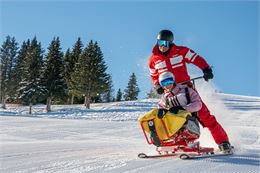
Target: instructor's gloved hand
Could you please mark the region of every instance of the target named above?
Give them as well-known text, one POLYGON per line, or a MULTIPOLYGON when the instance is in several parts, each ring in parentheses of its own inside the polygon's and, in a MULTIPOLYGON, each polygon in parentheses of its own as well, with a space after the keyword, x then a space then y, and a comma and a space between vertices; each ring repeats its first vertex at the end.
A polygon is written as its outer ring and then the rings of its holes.
POLYGON ((160 95, 164 93, 164 89, 158 84, 154 86, 155 89, 158 94, 160 95))
POLYGON ((157 115, 159 119, 162 119, 167 112, 169 110, 165 109, 160 109, 159 108, 158 113, 157 115))
POLYGON ((211 67, 208 67, 203 70, 204 75, 203 76, 206 82, 207 81, 210 79, 214 79, 212 78, 214 77, 211 67))
POLYGON ((178 114, 179 110, 184 110, 184 108, 180 106, 175 106, 169 109, 169 110, 171 113, 178 114))

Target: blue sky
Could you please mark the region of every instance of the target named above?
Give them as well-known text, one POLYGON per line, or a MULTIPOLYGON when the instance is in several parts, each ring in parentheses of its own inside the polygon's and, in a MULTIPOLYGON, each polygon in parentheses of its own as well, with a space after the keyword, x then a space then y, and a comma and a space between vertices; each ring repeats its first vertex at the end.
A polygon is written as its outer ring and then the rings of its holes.
POLYGON ((108 72, 112 74, 113 81, 115 92, 120 88, 125 90, 130 75, 134 72, 137 76, 138 83, 141 90, 139 98, 144 98, 151 87, 151 82, 147 66, 147 62, 156 41, 156 35, 162 29, 169 29, 173 31, 175 36, 175 44, 189 47, 206 59, 208 63, 212 65, 215 77, 213 81, 223 92, 235 94, 260 96, 260 81, 259 20, 259 8, 260 6, 258 1, 231 1, 227 2, 221 1, 165 1, 161 2, 157 1, 144 1, 140 2, 100 1, 96 2, 92 1, 40 1, 36 2, 30 1, 0 1, 0 30, 1 36, 0 41, 1 45, 7 35, 14 36, 20 45, 23 41, 36 35, 45 50, 55 35, 59 36, 63 50, 72 47, 79 36, 83 40, 84 46, 92 39, 98 42, 103 52, 105 60, 108 66, 108 72))

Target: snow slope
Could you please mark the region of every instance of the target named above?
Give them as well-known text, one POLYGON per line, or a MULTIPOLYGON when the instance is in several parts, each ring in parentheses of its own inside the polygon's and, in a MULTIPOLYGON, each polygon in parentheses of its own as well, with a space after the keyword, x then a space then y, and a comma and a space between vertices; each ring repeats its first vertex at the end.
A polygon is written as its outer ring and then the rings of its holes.
MULTIPOLYGON (((44 173, 60 172, 65 173, 69 172, 78 173, 84 172, 127 173, 156 173, 160 172, 165 173, 169 172, 188 173, 204 173, 208 172, 219 173, 260 173, 260 98, 225 94, 202 94, 203 99, 206 103, 211 111, 228 132, 231 141, 236 149, 236 153, 231 156, 211 158, 196 160, 182 160, 175 158, 151 159, 140 159, 136 157, 139 152, 154 153, 155 147, 147 144, 144 138, 137 120, 139 116, 156 106, 157 100, 144 100, 104 104, 93 104, 91 110, 86 110, 82 105, 66 106, 53 106, 53 112, 49 113, 44 113, 45 105, 40 105, 33 107, 34 115, 28 116, 28 107, 10 107, 6 110, 0 109, 0 173, 14 172, 25 173, 29 172, 44 173)), ((203 145, 217 147, 214 143, 207 129, 203 129, 200 140, 203 145)))

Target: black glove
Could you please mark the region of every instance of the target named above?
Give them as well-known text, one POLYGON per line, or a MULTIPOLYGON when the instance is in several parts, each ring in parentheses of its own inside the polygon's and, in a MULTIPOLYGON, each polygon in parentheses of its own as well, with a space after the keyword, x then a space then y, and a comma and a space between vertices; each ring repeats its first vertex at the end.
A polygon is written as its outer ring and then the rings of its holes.
POLYGON ((169 110, 171 113, 178 114, 179 110, 184 110, 184 108, 180 106, 175 106, 169 109, 169 110))
POLYGON ((158 94, 160 95, 164 93, 164 89, 158 84, 154 86, 155 89, 158 94))
POLYGON ((211 68, 209 67, 208 67, 203 70, 204 76, 203 76, 206 82, 207 81, 210 79, 213 79, 214 76, 211 68))
POLYGON ((169 110, 165 109, 160 109, 159 108, 158 113, 157 115, 159 119, 162 119, 167 112, 169 110))

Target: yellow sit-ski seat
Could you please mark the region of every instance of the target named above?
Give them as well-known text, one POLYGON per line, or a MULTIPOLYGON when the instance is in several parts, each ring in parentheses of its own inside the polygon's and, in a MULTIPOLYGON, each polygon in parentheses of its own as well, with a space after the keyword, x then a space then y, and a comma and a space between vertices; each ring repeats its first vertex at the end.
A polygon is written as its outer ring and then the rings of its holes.
POLYGON ((157 133, 158 138, 161 140, 167 140, 182 128, 186 121, 186 117, 188 116, 192 116, 190 112, 183 110, 181 110, 177 113, 179 114, 174 114, 168 111, 161 120, 157 117, 158 111, 158 109, 152 109, 152 110, 143 115, 138 118, 138 120, 146 132, 151 134, 151 131, 149 127, 149 121, 153 120, 155 129, 157 133), (164 126, 165 124, 165 128, 164 126))

